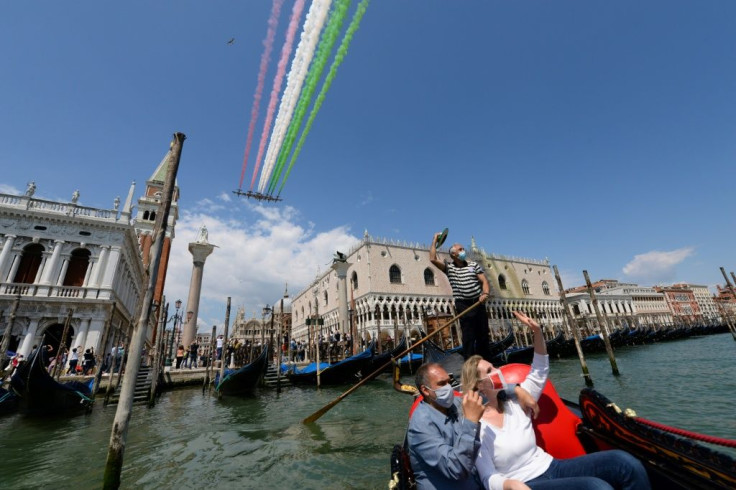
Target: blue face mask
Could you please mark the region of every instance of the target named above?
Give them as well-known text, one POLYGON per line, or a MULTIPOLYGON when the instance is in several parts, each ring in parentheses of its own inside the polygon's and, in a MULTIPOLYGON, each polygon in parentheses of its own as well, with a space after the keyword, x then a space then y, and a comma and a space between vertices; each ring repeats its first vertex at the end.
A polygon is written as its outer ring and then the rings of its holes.
POLYGON ((458 254, 458 259, 462 261, 465 261, 467 256, 465 250, 461 250, 458 254))
POLYGON ((444 408, 449 408, 453 405, 454 397, 454 391, 451 385, 448 384, 435 390, 429 388, 430 390, 435 392, 436 396, 435 402, 439 405, 444 408))

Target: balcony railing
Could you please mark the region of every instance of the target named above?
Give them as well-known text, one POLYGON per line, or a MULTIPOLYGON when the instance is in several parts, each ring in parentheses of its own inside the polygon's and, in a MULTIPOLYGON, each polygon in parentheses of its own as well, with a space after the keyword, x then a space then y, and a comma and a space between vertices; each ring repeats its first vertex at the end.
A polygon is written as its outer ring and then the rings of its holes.
POLYGON ((83 299, 111 299, 113 296, 113 292, 110 288, 88 287, 55 286, 35 284, 15 283, 0 283, 0 293, 6 295, 28 297, 39 297, 43 298, 47 297, 58 298, 83 299))

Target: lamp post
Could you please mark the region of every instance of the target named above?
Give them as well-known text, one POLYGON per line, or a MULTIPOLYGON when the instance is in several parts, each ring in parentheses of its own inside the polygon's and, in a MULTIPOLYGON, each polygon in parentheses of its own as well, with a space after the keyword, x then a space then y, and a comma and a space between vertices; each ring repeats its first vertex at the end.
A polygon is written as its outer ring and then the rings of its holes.
POLYGON ((262 310, 262 314, 261 335, 261 343, 262 349, 265 342, 265 318, 266 318, 268 314, 270 314, 272 310, 270 306, 267 304, 262 310))
POLYGON ((171 333, 169 341, 169 346, 168 353, 167 357, 165 361, 165 366, 171 366, 172 364, 173 356, 174 338, 177 331, 177 327, 180 327, 182 318, 179 312, 182 304, 182 300, 177 300, 175 303, 175 314, 165 322, 167 323, 173 320, 173 324, 171 333))

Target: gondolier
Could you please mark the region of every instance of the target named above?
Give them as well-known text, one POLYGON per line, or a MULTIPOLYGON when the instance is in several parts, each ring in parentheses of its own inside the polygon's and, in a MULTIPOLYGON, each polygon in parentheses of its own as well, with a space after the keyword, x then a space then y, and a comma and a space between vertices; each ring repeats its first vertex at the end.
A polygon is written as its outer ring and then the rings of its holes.
MULTIPOLYGON (((439 269, 446 274, 452 288, 456 311, 463 311, 479 301, 486 302, 489 297, 490 287, 481 265, 474 261, 466 260, 466 252, 462 244, 455 243, 449 250, 451 261, 447 262, 438 260, 436 248, 438 239, 442 233, 436 233, 432 240, 430 250, 430 261, 439 269)), ((463 356, 466 359, 475 354, 481 355, 485 359, 490 360, 488 322, 485 308, 479 307, 466 314, 460 321, 462 334, 463 356)))

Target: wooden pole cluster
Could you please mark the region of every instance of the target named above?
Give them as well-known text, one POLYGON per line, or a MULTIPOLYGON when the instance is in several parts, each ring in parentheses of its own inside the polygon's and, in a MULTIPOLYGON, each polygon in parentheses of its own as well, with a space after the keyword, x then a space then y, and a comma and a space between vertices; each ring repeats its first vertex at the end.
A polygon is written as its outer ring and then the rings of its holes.
POLYGON ((176 180, 183 143, 186 137, 183 133, 175 133, 170 148, 166 180, 164 184, 161 206, 154 225, 154 240, 151 249, 151 260, 148 272, 148 283, 142 304, 141 314, 134 329, 128 352, 125 381, 123 384, 112 429, 103 480, 103 489, 118 489, 121 483, 121 474, 129 422, 131 416, 135 384, 140 366, 141 356, 147 334, 152 302, 158 277, 160 262, 176 180))
MULTIPOLYGON (((113 320, 116 307, 116 303, 114 301, 111 305, 110 313, 107 318, 104 330, 104 336, 102 344, 103 348, 101 355, 101 359, 104 359, 105 352, 103 351, 107 348, 110 337, 114 336, 113 320)), ((101 365, 100 363, 100 368, 96 371, 92 389, 92 393, 96 394, 100 385, 102 373, 101 365)), ((96 355, 96 359, 100 357, 100 355, 96 355)), ((110 374, 110 381, 112 378, 112 374, 110 374)), ((83 355, 83 353, 78 353, 78 355, 83 355)), ((107 403, 107 397, 104 402, 107 403)))
POLYGON ((559 289, 560 293, 560 299, 565 317, 573 336, 576 349, 580 362, 586 385, 590 387, 593 387, 593 382, 589 372, 580 341, 580 335, 576 324, 573 317, 566 297, 565 292, 557 266, 555 264, 553 268, 559 289))
POLYGON ((583 273, 591 300, 593 305, 598 322, 612 369, 612 373, 615 375, 620 375, 608 335, 608 328, 607 319, 601 315, 601 314, 597 298, 594 292, 587 270, 584 270, 583 273))
MULTIPOLYGON (((220 384, 223 381, 224 377, 226 363, 225 362, 227 347, 229 344, 228 340, 229 330, 229 322, 231 306, 231 297, 227 297, 225 320, 224 327, 223 352, 221 358, 221 362, 219 376, 219 380, 220 384)), ((218 400, 222 397, 221 391, 218 391, 218 400)))
POLYGON ((62 349, 66 349, 66 342, 73 313, 74 309, 69 309, 64 325, 62 335, 58 349, 55 358, 54 371, 53 369, 52 377, 55 377, 58 381, 63 371, 63 366, 60 365, 62 358, 62 349))

